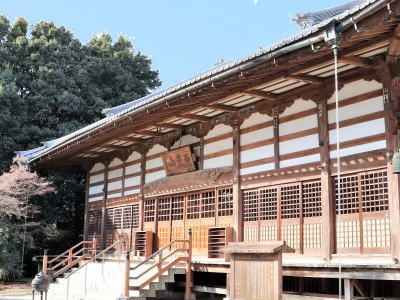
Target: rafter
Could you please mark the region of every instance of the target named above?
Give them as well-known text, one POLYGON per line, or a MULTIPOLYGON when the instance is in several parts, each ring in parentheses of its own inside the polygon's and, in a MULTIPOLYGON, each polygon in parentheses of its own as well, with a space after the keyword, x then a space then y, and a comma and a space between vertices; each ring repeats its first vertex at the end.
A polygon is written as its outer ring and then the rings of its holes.
POLYGON ((117 139, 121 141, 131 142, 136 143, 140 143, 144 141, 143 139, 139 138, 132 137, 126 136, 124 137, 118 137, 117 139))
POLYGON ((160 135, 160 133, 149 130, 145 130, 147 131, 139 131, 134 133, 137 134, 146 136, 155 137, 160 135))
POLYGON ((209 108, 221 111, 228 112, 236 112, 240 109, 239 108, 234 106, 222 104, 213 104, 211 105, 206 105, 205 108, 209 108))
POLYGON ((304 75, 290 75, 285 77, 288 79, 290 79, 304 82, 312 84, 321 84, 323 80, 323 78, 320 78, 316 76, 304 75))
POLYGON ((163 123, 155 125, 158 127, 170 129, 182 130, 186 127, 184 125, 168 123, 163 123))
POLYGON ((184 114, 186 115, 181 115, 181 117, 186 119, 198 121, 205 122, 209 121, 210 118, 206 116, 199 115, 193 114, 184 114))
POLYGON ((369 59, 355 56, 345 56, 347 57, 343 57, 339 58, 339 62, 356 66, 364 68, 373 68, 375 67, 373 62, 369 59))
POLYGON ((115 145, 109 144, 105 144, 101 146, 104 148, 105 148, 117 150, 123 150, 127 149, 127 146, 115 145))
POLYGON ((265 100, 272 101, 274 101, 278 98, 277 97, 275 94, 263 91, 255 90, 247 90, 242 92, 242 93, 248 95, 260 97, 264 99, 265 100))

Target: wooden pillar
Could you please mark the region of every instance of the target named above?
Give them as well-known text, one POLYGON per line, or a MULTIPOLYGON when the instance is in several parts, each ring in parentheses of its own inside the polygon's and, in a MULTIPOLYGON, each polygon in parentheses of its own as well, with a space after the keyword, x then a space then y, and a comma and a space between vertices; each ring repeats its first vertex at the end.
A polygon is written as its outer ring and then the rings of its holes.
POLYGON ((390 221, 391 243, 391 252, 393 261, 397 264, 400 260, 400 188, 399 175, 392 173, 392 158, 394 151, 400 147, 399 137, 397 127, 397 121, 396 117, 399 95, 398 88, 394 89, 392 86, 393 78, 389 63, 388 65, 384 60, 378 60, 379 66, 377 71, 380 77, 383 87, 384 117, 385 121, 386 152, 388 179, 388 191, 389 203, 390 221))
POLYGON ((322 243, 322 255, 325 260, 329 261, 335 250, 335 200, 330 165, 329 135, 328 122, 327 100, 323 100, 317 103, 318 130, 321 162, 321 196, 322 228, 322 237, 321 235, 322 243))
POLYGON ((84 221, 84 225, 83 240, 87 241, 88 240, 89 232, 89 227, 88 229, 89 223, 88 225, 89 220, 88 216, 89 212, 89 194, 90 176, 90 170, 86 169, 85 172, 86 170, 85 195, 85 202, 84 221))
POLYGON ((142 151, 141 156, 141 166, 140 185, 140 189, 141 197, 139 205, 139 221, 140 219, 139 230, 143 232, 144 224, 144 189, 146 170, 146 163, 147 151, 142 151))
POLYGON ((240 124, 232 124, 233 138, 233 203, 234 219, 234 223, 233 227, 234 227, 235 236, 234 240, 238 242, 243 242, 243 205, 241 197, 240 178, 240 124))
POLYGON ((395 107, 394 103, 395 99, 392 99, 390 89, 387 84, 384 83, 383 93, 384 103, 385 128, 386 144, 387 171, 388 173, 388 191, 389 203, 390 221, 391 243, 391 252, 393 261, 396 263, 400 263, 400 189, 400 184, 399 175, 392 173, 392 158, 395 150, 399 149, 400 145, 399 140, 399 136, 392 131, 395 126, 393 116, 395 107))
POLYGON ((275 169, 279 169, 280 167, 280 162, 279 135, 279 115, 274 115, 273 118, 273 128, 274 146, 274 155, 275 169))
POLYGON ((199 144, 200 148, 199 161, 199 170, 203 170, 204 168, 204 136, 203 136, 199 138, 201 139, 200 140, 199 144))
POLYGON ((354 290, 353 285, 351 279, 344 279, 344 299, 347 300, 352 300, 354 297, 354 290))
POLYGON ((100 241, 101 249, 105 249, 106 247, 106 233, 107 211, 106 206, 107 198, 108 192, 107 194, 108 186, 108 172, 110 161, 106 161, 108 162, 105 162, 104 177, 103 198, 101 227, 101 239, 100 241))

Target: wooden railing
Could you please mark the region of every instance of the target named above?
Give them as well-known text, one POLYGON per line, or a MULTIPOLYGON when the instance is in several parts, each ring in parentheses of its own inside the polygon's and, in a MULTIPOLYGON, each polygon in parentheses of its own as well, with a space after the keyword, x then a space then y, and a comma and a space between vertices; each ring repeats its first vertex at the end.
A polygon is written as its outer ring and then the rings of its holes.
POLYGON ((95 256, 97 247, 97 241, 95 237, 92 241, 82 241, 54 258, 50 260, 48 260, 47 252, 46 251, 43 258, 42 269, 42 273, 54 278, 60 276, 71 268, 87 258, 95 256))
POLYGON ((141 290, 163 274, 168 271, 181 262, 186 262, 186 267, 185 300, 189 300, 191 296, 192 274, 191 266, 192 254, 192 231, 189 229, 188 239, 183 239, 175 240, 166 245, 150 256, 143 261, 133 267, 130 266, 130 252, 127 252, 125 270, 124 296, 129 298, 129 290, 141 290), (134 286, 130 286, 130 280, 140 280, 145 275, 157 267, 157 272, 139 284, 134 286), (148 264, 153 263, 138 274, 132 277, 130 275, 132 271, 139 270, 139 268, 148 264), (178 244, 177 248, 163 257, 163 252, 170 248, 173 244, 178 244), (169 258, 173 259, 168 262, 169 258), (181 245, 185 245, 182 248, 181 245))

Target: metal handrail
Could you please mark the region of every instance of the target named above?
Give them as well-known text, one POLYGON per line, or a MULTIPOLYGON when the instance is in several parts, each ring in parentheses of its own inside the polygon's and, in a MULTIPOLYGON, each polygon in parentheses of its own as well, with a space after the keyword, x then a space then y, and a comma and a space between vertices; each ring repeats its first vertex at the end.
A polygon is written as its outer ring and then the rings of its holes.
POLYGON ((94 256, 89 260, 87 261, 76 269, 66 275, 64 278, 66 278, 70 277, 70 276, 78 271, 87 265, 94 260, 98 258, 106 252, 108 251, 116 245, 122 241, 120 240, 118 240, 111 245, 94 256))
POLYGON ((188 243, 189 245, 189 240, 174 240, 168 244, 151 255, 141 262, 135 266, 130 269, 133 270, 134 270, 143 265, 156 256, 160 253, 164 251, 164 250, 172 245, 172 244, 177 243, 188 243))

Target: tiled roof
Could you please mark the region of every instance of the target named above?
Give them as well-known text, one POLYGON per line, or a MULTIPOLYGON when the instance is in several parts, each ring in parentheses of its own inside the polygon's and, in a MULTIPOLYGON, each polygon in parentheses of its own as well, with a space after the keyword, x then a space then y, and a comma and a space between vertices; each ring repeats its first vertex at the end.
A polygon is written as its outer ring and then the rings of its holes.
POLYGON ((268 47, 262 49, 234 62, 229 62, 219 65, 196 76, 165 89, 139 99, 137 99, 122 105, 104 110, 106 117, 94 123, 82 128, 63 137, 43 143, 44 145, 35 149, 16 152, 22 155, 28 157, 31 161, 50 153, 56 149, 74 141, 84 135, 113 122, 142 108, 144 108, 176 92, 189 88, 195 84, 200 84, 215 75, 226 72, 233 68, 257 59, 262 56, 267 55, 277 50, 308 37, 317 32, 326 26, 334 19, 341 21, 353 15, 379 0, 359 0, 353 1, 346 4, 323 11, 312 13, 304 14, 305 21, 307 25, 298 33, 268 47))

